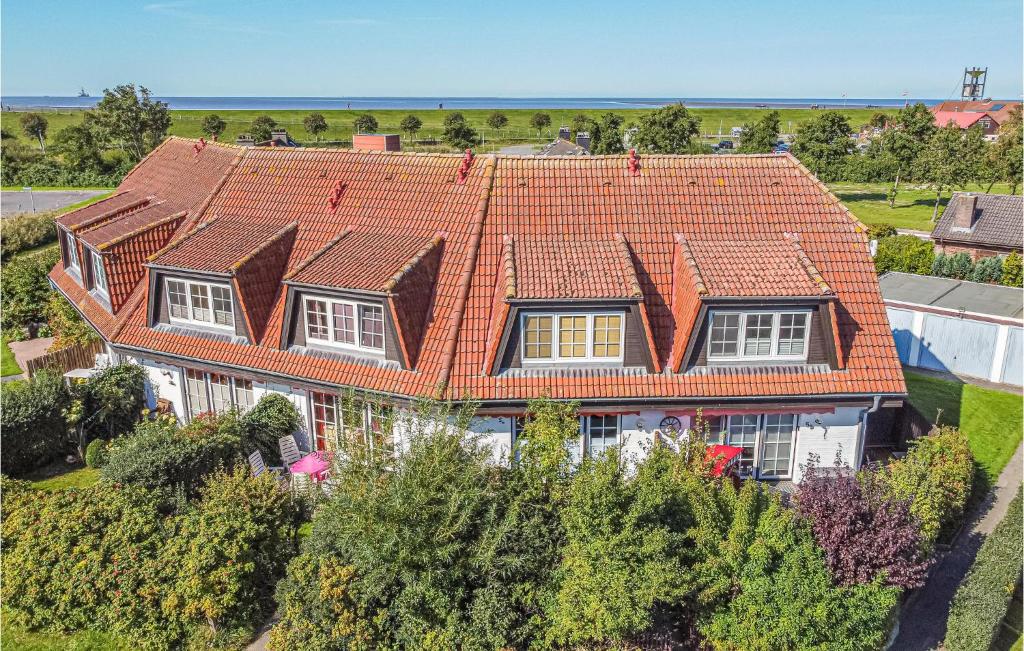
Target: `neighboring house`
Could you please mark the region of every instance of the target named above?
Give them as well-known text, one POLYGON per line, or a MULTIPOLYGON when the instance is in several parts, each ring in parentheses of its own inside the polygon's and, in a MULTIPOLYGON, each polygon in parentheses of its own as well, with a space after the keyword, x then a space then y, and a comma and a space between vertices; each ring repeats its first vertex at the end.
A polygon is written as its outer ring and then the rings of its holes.
POLYGON ((880 276, 880 285, 900 359, 906 365, 955 373, 1018 386, 1023 385, 1022 368, 1024 361, 1024 294, 1021 289, 952 279, 895 272, 889 272, 880 276))
POLYGON ((238 136, 235 144, 242 146, 281 147, 299 147, 300 145, 292 139, 286 130, 271 130, 271 137, 269 140, 257 142, 248 134, 242 134, 238 136))
MULTIPOLYGON (((580 402, 579 456, 619 444, 627 454, 642 454, 658 435, 687 430, 701 408, 713 435, 744 449, 742 468, 764 479, 797 479, 810 454, 830 465, 836 455, 859 467, 869 418, 879 407, 899 405, 906 391, 862 225, 792 155, 545 158, 241 147, 170 138, 138 165, 110 198, 59 217, 63 255, 50 280, 100 333, 115 358, 137 361, 148 370, 152 396, 166 400, 180 419, 237 406, 245 410, 268 391, 286 395, 304 415, 305 445, 323 449, 341 430, 381 445, 382 422, 423 396, 480 401, 471 429, 492 447, 496 459, 509 459, 529 399, 545 396, 580 402), (341 400, 350 390, 390 406, 341 400)), ((405 441, 401 426, 386 442, 401 448, 405 441)))
POLYGON ((976 124, 980 125, 985 136, 995 136, 999 128, 1008 118, 1013 109, 1021 107, 1021 101, 969 101, 951 100, 938 103, 930 108, 935 118, 935 124, 939 127, 945 127, 951 121, 962 129, 968 129, 976 124))
POLYGON ((961 252, 968 252, 973 260, 992 256, 1024 251, 1024 198, 1020 195, 1005 195, 956 192, 951 198, 932 234, 935 245, 936 253, 955 254, 961 252))
POLYGON ((548 157, 551 156, 585 156, 589 153, 585 148, 569 140, 559 138, 543 147, 536 155, 548 157))

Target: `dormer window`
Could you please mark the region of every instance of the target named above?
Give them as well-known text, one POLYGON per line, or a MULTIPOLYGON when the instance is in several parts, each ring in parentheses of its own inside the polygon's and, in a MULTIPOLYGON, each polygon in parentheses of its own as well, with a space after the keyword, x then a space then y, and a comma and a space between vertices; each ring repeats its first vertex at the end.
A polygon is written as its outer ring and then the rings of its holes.
POLYGON ((67 255, 67 262, 66 267, 80 273, 80 265, 78 253, 74 236, 72 233, 68 232, 65 235, 65 240, 67 255))
POLYGON ((345 300, 329 299, 325 297, 307 297, 304 301, 304 308, 306 335, 307 341, 327 345, 379 353, 384 351, 384 318, 382 306, 345 300))
POLYGON ((107 279, 102 258, 97 252, 90 250, 90 262, 92 270, 93 289, 105 297, 109 297, 109 291, 107 279))
POLYGON ((712 312, 708 349, 708 359, 718 361, 749 361, 779 359, 784 360, 806 360, 810 315, 809 311, 791 312, 712 312))
POLYGON ((226 285, 174 278, 169 278, 166 282, 169 313, 171 322, 227 329, 234 329, 233 306, 231 288, 226 285))
POLYGON ((622 351, 624 314, 620 312, 577 313, 530 313, 522 316, 522 359, 528 363, 577 362, 621 362, 624 356, 622 351))

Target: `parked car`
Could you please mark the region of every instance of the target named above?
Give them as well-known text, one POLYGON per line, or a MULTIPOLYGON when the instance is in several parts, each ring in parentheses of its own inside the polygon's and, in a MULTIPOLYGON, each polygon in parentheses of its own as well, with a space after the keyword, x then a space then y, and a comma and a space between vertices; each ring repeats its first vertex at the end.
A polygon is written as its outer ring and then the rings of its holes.
POLYGON ((790 145, 783 143, 777 145, 774 150, 775 153, 788 153, 790 150, 790 145))
POLYGON ((734 148, 734 142, 727 140, 722 140, 717 145, 719 149, 728 149, 730 150, 734 148))

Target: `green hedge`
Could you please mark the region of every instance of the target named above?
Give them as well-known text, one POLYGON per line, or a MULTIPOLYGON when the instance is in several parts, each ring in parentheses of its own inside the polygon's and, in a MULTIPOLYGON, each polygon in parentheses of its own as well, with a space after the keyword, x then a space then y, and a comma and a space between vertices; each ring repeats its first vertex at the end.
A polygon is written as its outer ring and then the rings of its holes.
POLYGON ((1011 503, 1006 515, 984 542, 967 576, 954 596, 947 625, 946 648, 950 651, 987 651, 999 632, 1000 623, 1005 616, 1016 586, 1021 579, 1024 556, 1022 552, 1022 520, 1022 492, 1018 488, 1017 496, 1011 503))
POLYGON ((45 310, 52 291, 47 275, 60 258, 60 251, 56 247, 39 252, 18 257, 3 266, 3 272, 0 276, 0 326, 9 337, 16 340, 24 339, 30 324, 45 322, 45 310))
POLYGON ((45 370, 37 373, 31 380, 5 383, 0 386, 0 469, 2 473, 15 476, 27 473, 72 450, 74 441, 70 434, 64 413, 70 404, 70 396, 62 377, 58 374, 45 370))
POLYGON ((0 255, 5 261, 17 253, 48 243, 57 241, 57 233, 55 218, 58 213, 54 211, 49 212, 16 214, 3 220, 3 246, 0 255))

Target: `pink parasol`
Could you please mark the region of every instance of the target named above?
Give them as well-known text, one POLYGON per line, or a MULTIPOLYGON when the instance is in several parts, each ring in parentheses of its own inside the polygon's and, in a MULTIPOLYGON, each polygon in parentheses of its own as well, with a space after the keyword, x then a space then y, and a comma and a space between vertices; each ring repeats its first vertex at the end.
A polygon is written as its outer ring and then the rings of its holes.
POLYGON ((330 467, 329 462, 323 460, 316 453, 311 453, 290 466, 291 473, 301 473, 308 474, 312 476, 318 476, 330 467))

